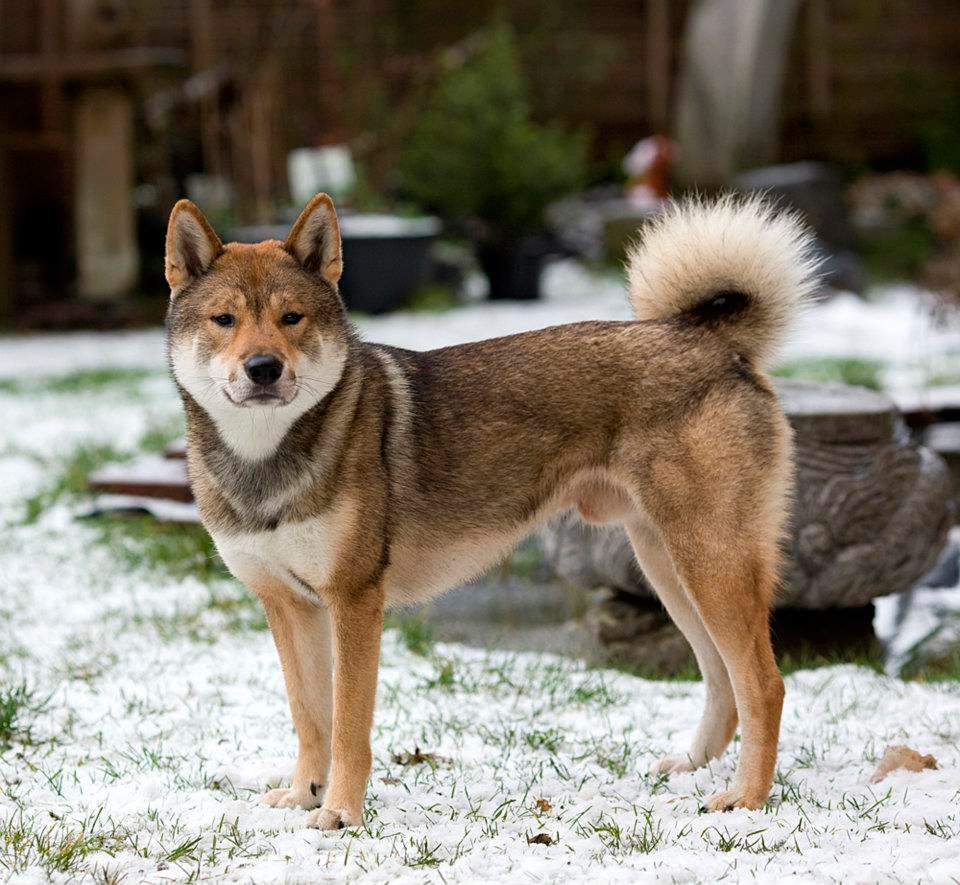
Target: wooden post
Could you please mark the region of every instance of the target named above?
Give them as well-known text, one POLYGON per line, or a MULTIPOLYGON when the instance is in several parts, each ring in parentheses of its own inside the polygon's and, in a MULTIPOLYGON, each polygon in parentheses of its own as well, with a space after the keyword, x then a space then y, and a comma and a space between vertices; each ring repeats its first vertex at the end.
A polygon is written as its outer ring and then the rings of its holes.
MULTIPOLYGON (((208 71, 216 65, 216 49, 213 33, 213 15, 210 0, 192 0, 191 8, 192 58, 193 73, 208 71)), ((205 92, 199 100, 202 153, 205 173, 212 175, 221 175, 222 169, 219 135, 220 131, 219 108, 216 94, 205 92)))
POLYGON ((667 133, 669 117, 671 47, 669 17, 669 0, 647 0, 646 55, 646 73, 650 124, 656 133, 667 133))
POLYGON ((13 271, 12 238, 12 199, 7 181, 7 153, 0 138, 0 320, 4 320, 11 316, 13 311, 13 271))
POLYGON ((132 110, 130 97, 123 87, 84 87, 76 102, 74 144, 75 236, 79 294, 83 297, 97 301, 113 301, 129 294, 137 281, 139 266, 134 209, 132 199, 134 174, 132 110))
POLYGON ((809 98, 811 115, 815 118, 822 118, 828 116, 831 107, 829 45, 830 29, 829 17, 830 13, 828 0, 808 0, 807 15, 809 98))

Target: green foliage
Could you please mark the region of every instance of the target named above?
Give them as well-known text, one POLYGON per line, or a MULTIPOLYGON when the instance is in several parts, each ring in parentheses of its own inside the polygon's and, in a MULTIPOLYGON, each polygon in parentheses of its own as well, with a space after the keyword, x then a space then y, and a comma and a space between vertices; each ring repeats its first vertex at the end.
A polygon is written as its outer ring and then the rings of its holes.
POLYGON ((815 358, 799 360, 784 364, 776 368, 773 374, 778 376, 827 383, 841 383, 876 390, 882 390, 881 377, 883 364, 876 360, 857 358, 841 358, 815 358))
POLYGON ((457 222, 481 221, 494 236, 512 235, 539 227, 546 204, 581 185, 586 175, 585 138, 567 133, 554 125, 541 125, 533 121, 526 86, 521 71, 514 30, 503 21, 479 33, 472 52, 443 75, 428 98, 399 163, 403 191, 429 209, 457 222))
POLYGON ((96 530, 99 543, 110 548, 111 552, 132 571, 143 568, 160 571, 174 579, 193 577, 206 581, 228 578, 229 573, 217 554, 211 538, 201 525, 157 522, 152 516, 97 516, 86 521, 96 530))
POLYGON ((108 463, 129 460, 131 456, 107 444, 86 444, 80 446, 62 461, 59 468, 54 468, 55 472, 51 481, 46 487, 29 498, 24 503, 25 510, 23 522, 34 523, 44 511, 62 499, 80 495, 88 490, 88 477, 90 473, 102 467, 108 463))
POLYGON ((920 217, 907 219, 894 228, 875 233, 863 239, 860 250, 871 276, 882 281, 893 281, 905 279, 915 279, 922 274, 925 267, 936 251, 936 239, 926 219, 920 217))
POLYGON ((14 744, 28 745, 34 743, 32 727, 27 718, 41 713, 46 707, 46 700, 38 700, 33 691, 23 682, 11 685, 0 685, 0 754, 6 753, 14 744))
POLYGON ((405 647, 414 654, 425 657, 431 653, 435 642, 433 630, 429 622, 419 615, 407 615, 395 613, 387 613, 384 626, 388 629, 396 629, 405 647))

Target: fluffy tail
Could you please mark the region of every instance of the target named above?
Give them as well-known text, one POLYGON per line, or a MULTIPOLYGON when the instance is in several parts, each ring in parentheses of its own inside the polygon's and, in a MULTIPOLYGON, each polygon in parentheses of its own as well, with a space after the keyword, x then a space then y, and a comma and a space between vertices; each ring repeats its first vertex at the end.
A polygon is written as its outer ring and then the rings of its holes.
POLYGON ((654 320, 685 316, 693 322, 709 326, 728 340, 733 348, 762 370, 769 367, 783 338, 805 302, 816 292, 818 260, 814 252, 814 241, 796 214, 777 211, 760 198, 727 196, 710 203, 697 198, 675 204, 641 230, 641 239, 627 257, 630 300, 638 320, 654 320))

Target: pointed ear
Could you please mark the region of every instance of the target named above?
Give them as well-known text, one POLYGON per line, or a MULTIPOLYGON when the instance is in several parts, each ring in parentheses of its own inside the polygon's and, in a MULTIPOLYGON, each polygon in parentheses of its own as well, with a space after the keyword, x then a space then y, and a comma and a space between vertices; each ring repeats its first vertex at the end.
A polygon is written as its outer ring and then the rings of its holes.
POLYGON ((166 240, 165 273, 173 298, 208 269, 213 260, 224 251, 221 241, 197 206, 187 199, 182 199, 174 206, 169 219, 166 240))
POLYGON ((342 248, 337 216, 332 199, 326 193, 319 193, 310 201, 293 226, 285 243, 285 249, 293 255, 308 272, 318 273, 331 284, 336 284, 342 273, 342 248))

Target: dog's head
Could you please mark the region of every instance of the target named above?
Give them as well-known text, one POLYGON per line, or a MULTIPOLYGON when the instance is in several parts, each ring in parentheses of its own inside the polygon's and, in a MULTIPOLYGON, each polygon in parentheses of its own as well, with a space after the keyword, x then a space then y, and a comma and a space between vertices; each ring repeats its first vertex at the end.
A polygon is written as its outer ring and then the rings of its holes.
MULTIPOLYGON (((172 210, 167 231, 165 268, 171 294, 168 316, 168 350, 176 381, 222 428, 242 426, 235 415, 244 414, 253 432, 252 413, 270 415, 270 426, 286 427, 331 391, 343 372, 349 334, 344 309, 336 287, 342 271, 341 242, 334 204, 326 194, 317 194, 293 226, 286 241, 224 245, 197 207, 188 200, 180 200, 172 210)), ((250 448, 242 439, 234 448, 250 448)))

